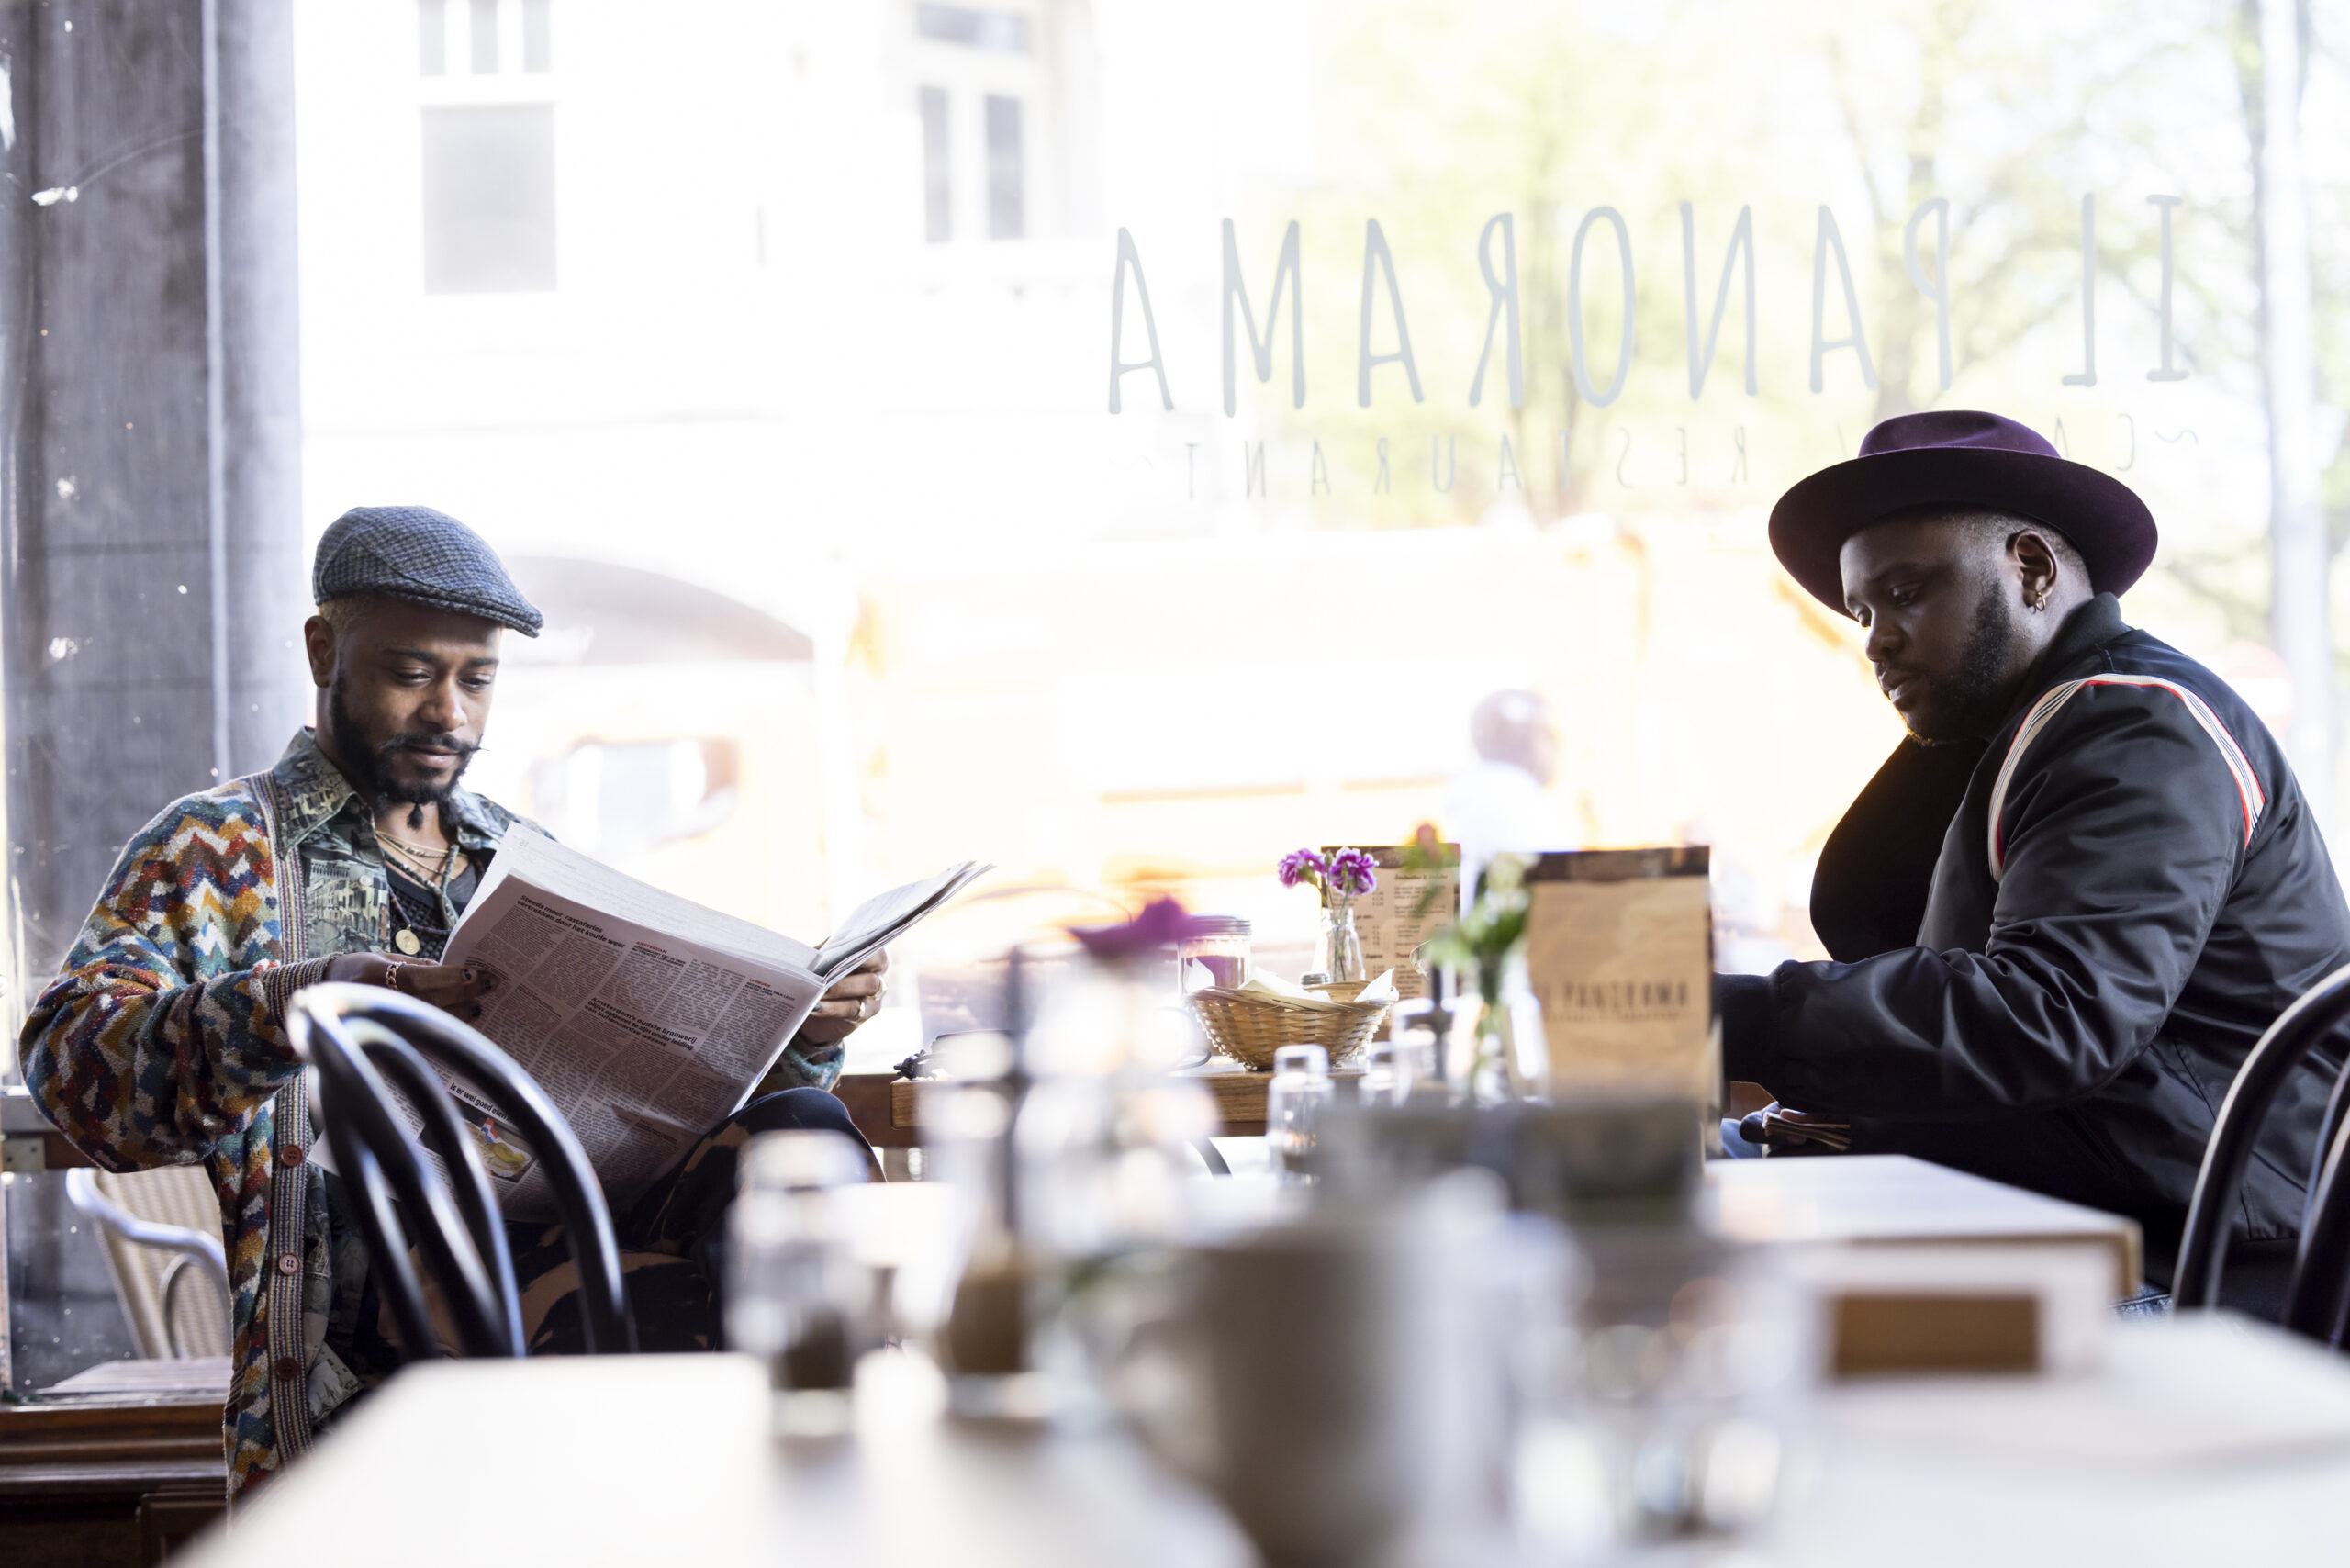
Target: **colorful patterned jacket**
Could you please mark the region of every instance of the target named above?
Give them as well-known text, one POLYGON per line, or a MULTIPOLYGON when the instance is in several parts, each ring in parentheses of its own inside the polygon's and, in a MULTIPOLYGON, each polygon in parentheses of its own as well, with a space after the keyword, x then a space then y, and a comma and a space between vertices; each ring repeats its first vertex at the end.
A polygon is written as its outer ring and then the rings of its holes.
MULTIPOLYGON (((232 1373, 224 1435, 232 1496, 287 1462, 362 1385, 326 1345, 329 1319, 365 1261, 352 1237, 333 1235, 319 1168, 308 1160, 313 1124, 285 1025, 287 999, 341 952, 388 950, 396 917, 370 812, 304 730, 271 771, 175 801, 130 840, 57 979, 30 1010, 19 1045, 28 1083, 48 1117, 76 1147, 109 1170, 206 1163, 221 1203, 233 1297, 232 1373)), ((514 818, 493 802, 458 790, 449 813, 460 845, 477 857, 493 850, 514 818)), ((824 1088, 837 1073, 839 1048, 792 1047, 778 1074, 824 1088)))
MULTIPOLYGON (((221 1204, 232 1294, 231 1384, 225 1413, 225 1441, 232 1496, 308 1446, 315 1425, 357 1389, 356 1381, 321 1354, 333 1278, 323 1187, 307 1159, 313 1129, 285 1023, 287 999, 341 952, 389 946, 389 891, 364 803, 303 731, 272 771, 174 801, 129 841, 58 978, 31 1008, 19 1044, 28 1085, 58 1129, 101 1167, 120 1171, 200 1161, 208 1167, 221 1204)), ((463 846, 492 849, 511 818, 490 803, 462 794, 453 813, 463 846)))

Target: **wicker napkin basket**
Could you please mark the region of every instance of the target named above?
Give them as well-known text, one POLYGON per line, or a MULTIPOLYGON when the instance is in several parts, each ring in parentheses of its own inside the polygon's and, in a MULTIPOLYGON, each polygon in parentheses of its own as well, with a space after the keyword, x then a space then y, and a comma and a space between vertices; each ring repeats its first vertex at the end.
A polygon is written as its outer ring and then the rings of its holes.
POLYGON ((1319 1045, 1326 1049, 1333 1067, 1358 1055, 1371 1038, 1390 1003, 1348 1002, 1339 1007, 1316 1007, 1262 993, 1223 988, 1206 988, 1192 993, 1189 1002, 1214 1047, 1252 1070, 1270 1070, 1278 1048, 1295 1045, 1319 1045))

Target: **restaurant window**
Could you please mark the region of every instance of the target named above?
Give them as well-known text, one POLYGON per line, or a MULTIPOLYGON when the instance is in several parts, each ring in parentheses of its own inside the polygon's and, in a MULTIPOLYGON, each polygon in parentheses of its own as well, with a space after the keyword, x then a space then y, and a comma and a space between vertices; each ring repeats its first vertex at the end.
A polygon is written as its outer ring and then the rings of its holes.
POLYGON ((426 292, 442 294, 545 291, 556 286, 554 107, 543 105, 429 106, 422 112, 424 279, 426 292))

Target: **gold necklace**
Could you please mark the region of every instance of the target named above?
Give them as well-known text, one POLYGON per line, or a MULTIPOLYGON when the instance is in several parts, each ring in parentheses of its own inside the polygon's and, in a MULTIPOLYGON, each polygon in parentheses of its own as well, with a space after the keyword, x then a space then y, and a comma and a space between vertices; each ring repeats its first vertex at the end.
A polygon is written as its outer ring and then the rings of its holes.
POLYGON ((378 827, 377 834, 379 839, 403 847, 413 852, 445 855, 458 847, 453 840, 438 846, 423 845, 399 838, 384 831, 378 827))
MULTIPOLYGON (((379 850, 387 850, 437 890, 444 890, 461 846, 453 840, 440 852, 437 862, 430 861, 413 846, 378 829, 379 850)), ((421 943, 395 894, 390 905, 401 914, 403 927, 393 935, 394 945, 403 955, 412 957, 421 953, 421 943)))
POLYGON ((423 855, 408 846, 401 841, 379 834, 379 844, 406 867, 420 874, 425 880, 437 886, 444 883, 459 855, 460 846, 452 843, 435 857, 423 855))
POLYGON ((436 852, 422 851, 399 840, 386 837, 382 841, 383 846, 403 860, 415 865, 444 865, 455 855, 457 846, 453 844, 436 852))

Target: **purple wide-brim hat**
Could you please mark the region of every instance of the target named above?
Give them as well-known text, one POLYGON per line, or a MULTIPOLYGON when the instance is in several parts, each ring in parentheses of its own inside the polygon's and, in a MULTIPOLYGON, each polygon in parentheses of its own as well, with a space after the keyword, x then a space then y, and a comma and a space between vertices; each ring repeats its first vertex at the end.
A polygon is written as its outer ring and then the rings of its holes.
POLYGON ((1810 475, 1785 492, 1772 511, 1768 532, 1773 550, 1786 571, 1808 592, 1838 612, 1848 615, 1839 565, 1840 549, 1854 533, 1897 512, 1925 506, 1977 508, 2026 518, 2059 532, 2080 552, 2095 591, 2121 594, 2136 582, 2154 557, 2157 528, 2144 502, 2130 487, 2099 470, 2062 458, 2050 442, 2024 425, 1987 411, 1945 410, 1910 414, 1885 420, 1867 432, 1857 457, 1810 475))

